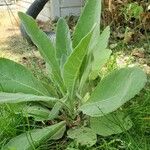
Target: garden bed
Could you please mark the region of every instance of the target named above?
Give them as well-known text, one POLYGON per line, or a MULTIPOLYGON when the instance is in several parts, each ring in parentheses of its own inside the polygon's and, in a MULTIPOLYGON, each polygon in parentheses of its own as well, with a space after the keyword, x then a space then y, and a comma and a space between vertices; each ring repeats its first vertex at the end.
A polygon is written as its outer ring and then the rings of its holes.
MULTIPOLYGON (((148 39, 149 41, 149 35, 143 34, 141 38, 138 43, 134 43, 134 37, 126 36, 121 33, 117 29, 110 32, 112 36, 110 39, 108 47, 112 50, 112 54, 109 60, 106 64, 101 71, 101 77, 105 76, 111 71, 125 67, 140 66, 147 74, 148 81, 143 90, 135 97, 129 102, 124 105, 120 110, 123 110, 127 114, 129 114, 133 122, 133 126, 130 130, 120 134, 116 135, 112 135, 108 137, 99 136, 98 139, 97 144, 90 148, 79 145, 72 140, 68 140, 66 134, 62 139, 55 142, 53 141, 46 141, 42 146, 41 144, 40 149, 46 150, 51 149, 58 149, 63 150, 67 148, 67 150, 73 149, 75 150, 84 149, 89 150, 93 149, 106 150, 118 150, 116 149, 122 150, 139 148, 143 148, 144 150, 148 150, 150 146, 149 137, 150 139, 150 112, 149 114, 150 106, 150 55, 148 39), (130 39, 126 40, 125 37, 130 39)), ((24 40, 20 34, 19 27, 19 20, 17 16, 17 11, 13 11, 13 16, 7 11, 3 12, 0 12, 0 57, 7 58, 20 63, 25 66, 29 69, 33 71, 34 75, 39 79, 43 79, 43 74, 46 74, 45 69, 45 63, 37 50, 35 46, 30 45, 24 40)), ((44 122, 42 121, 36 122, 30 118, 29 119, 15 113, 14 113, 18 108, 22 108, 24 106, 16 105, 2 105, 0 107, 1 111, 0 122, 0 146, 3 145, 12 138, 30 128, 31 129, 48 126, 57 122, 57 120, 44 122)), ((74 122, 68 125, 69 128, 72 128, 82 121, 78 115, 74 122)), ((58 120, 64 119, 65 121, 66 117, 62 115, 58 120)), ((42 22, 41 26, 47 25, 42 22)), ((88 121, 83 123, 88 124, 88 121)), ((53 28, 55 30, 55 23, 53 28)), ((44 80, 48 80, 45 77, 44 80)), ((71 25, 73 24, 69 22, 71 25)))

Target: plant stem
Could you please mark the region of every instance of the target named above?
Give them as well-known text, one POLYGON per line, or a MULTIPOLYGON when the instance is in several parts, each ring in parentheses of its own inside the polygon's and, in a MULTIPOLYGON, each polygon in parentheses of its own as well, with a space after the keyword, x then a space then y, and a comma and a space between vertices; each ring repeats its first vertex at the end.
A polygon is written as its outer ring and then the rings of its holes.
POLYGON ((68 98, 69 105, 70 111, 69 117, 70 116, 72 120, 74 120, 76 116, 75 109, 75 100, 74 102, 75 97, 74 94, 70 94, 70 96, 68 98))

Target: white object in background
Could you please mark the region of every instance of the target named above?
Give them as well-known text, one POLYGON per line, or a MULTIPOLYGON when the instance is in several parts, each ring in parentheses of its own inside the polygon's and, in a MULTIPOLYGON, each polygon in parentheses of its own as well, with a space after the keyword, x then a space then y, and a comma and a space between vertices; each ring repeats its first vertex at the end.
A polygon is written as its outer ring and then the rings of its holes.
MULTIPOLYGON (((84 5, 84 0, 50 0, 45 6, 44 8, 38 16, 37 19, 39 19, 43 21, 54 20, 60 17, 71 16, 69 15, 79 16, 80 13, 83 5, 84 5)), ((34 0, 19 0, 18 4, 21 9, 21 10, 25 12, 34 0)))

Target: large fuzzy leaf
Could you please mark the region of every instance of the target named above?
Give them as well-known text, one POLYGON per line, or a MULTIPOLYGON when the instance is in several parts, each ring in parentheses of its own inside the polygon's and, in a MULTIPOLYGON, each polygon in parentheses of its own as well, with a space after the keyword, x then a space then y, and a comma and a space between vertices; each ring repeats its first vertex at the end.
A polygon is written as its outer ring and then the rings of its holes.
POLYGON ((82 12, 78 22, 76 26, 75 30, 73 34, 73 47, 75 48, 79 43, 84 36, 85 38, 85 36, 92 28, 94 24, 97 24, 97 27, 95 31, 96 32, 95 34, 99 35, 100 32, 99 31, 100 18, 101 10, 101 1, 99 0, 88 0, 85 6, 83 11, 82 12))
POLYGON ((57 24, 56 40, 56 53, 58 60, 64 59, 62 58, 66 56, 67 56, 71 53, 72 49, 72 42, 71 40, 69 28, 66 22, 63 18, 60 18, 57 24))
POLYGON ((97 43, 97 48, 98 46, 100 50, 106 49, 108 45, 110 34, 110 28, 108 25, 99 36, 97 43))
POLYGON ((91 38, 93 31, 93 30, 91 31, 83 38, 79 44, 74 50, 68 58, 65 64, 64 65, 63 77, 64 79, 65 84, 70 94, 71 93, 72 95, 75 86, 75 82, 79 74, 79 71, 85 56, 87 53, 89 42, 91 38))
POLYGON ((54 139, 58 139, 62 137, 65 130, 65 122, 60 122, 60 123, 50 126, 46 127, 42 129, 35 129, 22 134, 10 140, 3 148, 3 150, 32 150, 36 148, 42 144, 44 142, 49 139, 50 140, 54 139))
POLYGON ((63 93, 64 91, 65 93, 65 89, 63 84, 63 80, 62 80, 60 71, 59 64, 56 58, 56 52, 54 47, 52 43, 45 33, 40 29, 39 29, 37 24, 33 18, 21 12, 18 13, 18 14, 24 27, 26 31, 30 37, 31 39, 38 48, 41 54, 47 63, 48 63, 52 70, 51 79, 52 77, 57 84, 63 93))
POLYGON ((123 112, 119 111, 118 112, 114 112, 105 116, 101 117, 90 118, 90 126, 95 133, 103 136, 108 136, 114 134, 118 134, 122 132, 126 132, 125 131, 130 129, 132 126, 132 122, 129 117, 130 116, 125 116, 125 114, 123 112))
POLYGON ((118 70, 114 71, 103 79, 98 85, 93 92, 91 96, 87 102, 83 105, 80 108, 81 111, 86 114, 93 117, 104 116, 104 115, 114 111, 136 95, 144 86, 146 82, 146 76, 144 72, 140 69, 135 67, 131 68, 125 68, 118 70))
POLYGON ((91 75, 91 79, 95 79, 97 76, 100 70, 107 61, 109 59, 111 52, 111 50, 107 49, 106 50, 108 43, 108 42, 110 35, 110 28, 108 27, 107 26, 99 37, 97 41, 97 43, 94 47, 93 52, 93 59, 91 72, 90 77, 91 75))
POLYGON ((49 118, 50 110, 47 108, 37 104, 29 104, 31 105, 26 105, 21 112, 22 115, 26 117, 33 117, 35 121, 42 121, 49 120, 49 118))
MULTIPOLYGON (((85 93, 82 91, 88 91, 86 90, 85 90, 84 85, 85 87, 86 82, 89 77, 89 75, 91 71, 91 65, 92 67, 91 63, 90 58, 88 62, 87 61, 87 66, 85 66, 85 68, 81 77, 80 82, 78 89, 79 92, 81 96, 84 96, 85 93)), ((86 87, 87 90, 89 88, 86 87)))
POLYGON ((93 146, 96 142, 97 141, 97 137, 95 133, 92 129, 85 127, 80 127, 82 128, 70 129, 67 133, 69 138, 74 139, 76 142, 82 144, 80 145, 85 145, 89 147, 93 146))
MULTIPOLYGON (((60 103, 56 103, 55 106, 52 102, 51 107, 54 107, 50 110, 47 108, 43 106, 37 104, 27 105, 22 109, 20 109, 22 110, 17 112, 23 114, 23 116, 28 117, 33 117, 35 121, 39 121, 52 120, 58 117, 60 109, 64 106, 60 103)), ((50 106, 50 103, 49 104, 50 106)))
POLYGON ((90 76, 89 75, 90 80, 95 80, 97 77, 101 69, 105 64, 108 60, 111 54, 111 50, 109 49, 102 49, 104 50, 96 51, 95 51, 93 55, 94 55, 94 62, 93 60, 92 65, 91 69, 92 67, 91 71, 90 76))
POLYGON ((62 104, 58 102, 59 103, 56 103, 49 114, 48 118, 50 119, 48 120, 52 120, 56 118, 57 118, 57 117, 59 114, 61 107, 62 109, 62 104))
POLYGON ((58 101, 58 99, 52 97, 46 96, 39 96, 31 94, 17 93, 10 93, 0 92, 0 103, 15 103, 26 102, 33 101, 37 102, 40 101, 47 102, 51 102, 52 104, 58 101))
POLYGON ((0 58, 0 91, 7 92, 18 93, 18 92, 30 94, 43 95, 49 95, 49 94, 45 88, 43 86, 40 81, 39 81, 32 75, 30 71, 23 66, 12 61, 4 58, 0 58))

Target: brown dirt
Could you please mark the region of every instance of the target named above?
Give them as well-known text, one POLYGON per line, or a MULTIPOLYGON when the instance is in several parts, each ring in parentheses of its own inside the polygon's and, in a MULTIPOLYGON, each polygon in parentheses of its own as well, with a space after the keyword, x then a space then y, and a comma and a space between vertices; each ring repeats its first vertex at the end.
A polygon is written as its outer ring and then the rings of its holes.
POLYGON ((19 21, 17 13, 18 11, 17 9, 12 11, 11 14, 7 9, 4 11, 0 11, 0 57, 8 58, 9 59, 13 60, 17 62, 22 62, 20 63, 26 64, 25 59, 24 61, 25 57, 27 59, 32 56, 35 57, 35 56, 40 57, 38 51, 35 51, 36 48, 35 47, 28 44, 22 37, 20 33, 19 26, 19 21))

